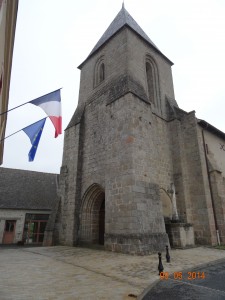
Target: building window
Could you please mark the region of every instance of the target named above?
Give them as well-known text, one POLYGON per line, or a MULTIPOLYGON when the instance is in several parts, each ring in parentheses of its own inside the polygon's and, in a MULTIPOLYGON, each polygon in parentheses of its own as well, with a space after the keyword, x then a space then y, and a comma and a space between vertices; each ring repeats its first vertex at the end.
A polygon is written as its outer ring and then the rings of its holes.
POLYGON ((94 87, 98 86, 101 83, 105 80, 105 69, 104 58, 103 56, 99 58, 95 66, 94 79, 94 87))
POLYGON ((148 96, 151 103, 158 107, 160 102, 159 97, 159 87, 158 72, 157 67, 153 59, 152 58, 148 56, 146 60, 146 66, 145 64, 146 69, 146 73, 147 89, 148 96))
POLYGON ((146 64, 146 69, 147 83, 149 99, 151 103, 155 103, 154 90, 154 86, 153 82, 154 84, 153 72, 152 67, 148 61, 146 64))
POLYGON ((101 63, 99 70, 99 81, 102 82, 105 78, 105 68, 104 63, 101 63))
POLYGON ((47 223, 48 222, 49 214, 26 214, 26 216, 24 226, 23 238, 24 242, 28 244, 31 243, 35 243, 39 244, 43 242, 44 238, 44 234, 47 223))

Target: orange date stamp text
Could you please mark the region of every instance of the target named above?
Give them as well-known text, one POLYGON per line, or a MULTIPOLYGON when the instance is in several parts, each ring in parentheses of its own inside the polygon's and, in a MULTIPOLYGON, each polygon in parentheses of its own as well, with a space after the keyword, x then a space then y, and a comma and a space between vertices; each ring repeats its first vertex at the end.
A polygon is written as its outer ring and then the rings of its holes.
POLYGON ((206 278, 205 273, 206 272, 202 272, 192 271, 190 272, 174 272, 171 274, 168 273, 170 272, 161 272, 160 275, 160 279, 163 280, 168 280, 170 276, 170 278, 176 280, 181 280, 185 279, 190 280, 200 279, 204 279, 206 278))

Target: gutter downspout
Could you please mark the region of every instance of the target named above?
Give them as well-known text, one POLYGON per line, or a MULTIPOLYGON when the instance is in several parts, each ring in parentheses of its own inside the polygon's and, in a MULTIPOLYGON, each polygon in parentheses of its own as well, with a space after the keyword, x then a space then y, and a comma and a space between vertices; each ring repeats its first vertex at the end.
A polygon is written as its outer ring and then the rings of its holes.
MULTIPOLYGON (((202 134, 204 150, 205 159, 206 163, 207 173, 209 184, 210 193, 212 205, 214 219, 216 230, 217 240, 219 246, 220 244, 220 239, 218 226, 216 214, 214 200, 212 189, 212 185, 210 176, 209 167, 207 156, 206 146, 205 141, 204 133, 204 129, 202 129, 202 134)), ((207 125, 205 129, 207 129, 208 125, 208 122, 207 125)))

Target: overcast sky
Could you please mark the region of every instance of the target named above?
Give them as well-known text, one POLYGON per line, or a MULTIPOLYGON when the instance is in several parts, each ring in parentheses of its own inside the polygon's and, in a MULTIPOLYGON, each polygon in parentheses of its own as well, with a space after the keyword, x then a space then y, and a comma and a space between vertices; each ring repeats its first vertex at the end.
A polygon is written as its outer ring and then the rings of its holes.
MULTIPOLYGON (((121 8, 122 0, 105 1, 101 0, 19 0, 19 4, 12 71, 9 104, 9 109, 61 87, 62 104, 63 130, 67 125, 75 110, 78 100, 80 72, 76 67, 86 58, 121 8)), ((132 16, 156 45, 174 64, 172 68, 175 94, 179 107, 187 111, 195 110, 197 117, 207 121, 219 129, 225 132, 225 10, 225 0, 125 0, 125 7, 132 16)), ((59 173, 62 160, 64 134, 54 139, 54 128, 49 119, 47 119, 34 162, 28 162, 28 153, 31 147, 30 141, 23 131, 5 140, 4 167, 32 170, 54 173, 59 173)), ((45 113, 39 107, 29 104, 8 113, 6 136, 44 117, 45 113)))

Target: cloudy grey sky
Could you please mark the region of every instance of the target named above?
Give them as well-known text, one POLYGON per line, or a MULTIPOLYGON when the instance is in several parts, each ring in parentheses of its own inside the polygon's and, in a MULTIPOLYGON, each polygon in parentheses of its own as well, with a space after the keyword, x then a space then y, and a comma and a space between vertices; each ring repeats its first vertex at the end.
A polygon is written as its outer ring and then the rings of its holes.
MULTIPOLYGON (((67 125, 77 105, 79 89, 80 71, 76 68, 88 55, 121 8, 122 0, 109 1, 105 0, 20 0, 19 4, 10 91, 9 109, 61 87, 63 126, 63 130, 67 125)), ((125 0, 125 7, 132 16, 156 45, 175 64, 172 68, 176 101, 181 108, 187 111, 195 110, 197 117, 207 121, 219 129, 225 132, 225 33, 225 0, 125 0)), ((34 162, 28 162, 28 153, 31 147, 28 137, 22 132, 11 137, 5 141, 4 167, 59 173, 62 159, 63 145, 63 134, 55 139, 53 125, 47 119, 34 162)), ((9 113, 6 136, 44 117, 45 113, 39 107, 29 104, 9 113)))

